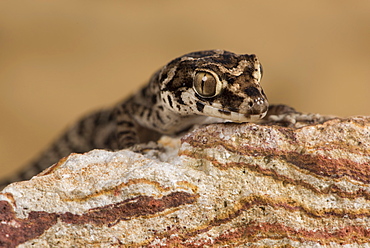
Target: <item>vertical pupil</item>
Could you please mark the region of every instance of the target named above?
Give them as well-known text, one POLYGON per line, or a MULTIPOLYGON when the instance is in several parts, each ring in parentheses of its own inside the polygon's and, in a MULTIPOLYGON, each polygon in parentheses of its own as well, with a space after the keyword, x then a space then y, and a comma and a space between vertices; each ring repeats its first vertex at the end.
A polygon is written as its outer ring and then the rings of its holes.
POLYGON ((205 83, 207 79, 207 77, 205 74, 202 78, 202 83, 201 87, 204 92, 205 92, 206 88, 205 90, 205 83))
POLYGON ((217 81, 215 77, 209 73, 205 72, 197 72, 195 76, 193 84, 194 89, 200 96, 205 97, 212 97, 216 95, 217 87, 217 81))

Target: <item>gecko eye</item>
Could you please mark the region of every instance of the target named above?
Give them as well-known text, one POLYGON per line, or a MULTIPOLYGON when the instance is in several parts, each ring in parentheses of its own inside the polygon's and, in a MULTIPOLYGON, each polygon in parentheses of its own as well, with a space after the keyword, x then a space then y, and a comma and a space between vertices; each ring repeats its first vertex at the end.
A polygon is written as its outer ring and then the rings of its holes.
POLYGON ((196 72, 194 79, 193 87, 196 92, 199 96, 207 98, 216 96, 217 95, 221 92, 221 87, 222 85, 220 81, 215 78, 211 73, 207 72, 199 71, 200 72, 196 72))

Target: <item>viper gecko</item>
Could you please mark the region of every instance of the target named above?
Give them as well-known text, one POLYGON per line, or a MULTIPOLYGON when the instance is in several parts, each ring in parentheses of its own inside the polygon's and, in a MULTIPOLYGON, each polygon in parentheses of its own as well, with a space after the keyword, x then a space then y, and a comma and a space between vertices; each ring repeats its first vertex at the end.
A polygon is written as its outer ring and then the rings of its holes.
POLYGON ((260 84, 262 76, 262 67, 256 55, 238 54, 222 50, 209 50, 189 53, 171 61, 155 73, 150 79, 147 85, 135 94, 110 108, 95 112, 83 118, 71 127, 32 163, 10 180, 1 183, 0 188, 12 181, 25 180, 40 172, 60 159, 72 153, 82 153, 94 149, 105 149, 116 150, 130 147, 136 144, 145 143, 151 140, 157 140, 162 134, 175 135, 191 128, 194 124, 207 123, 206 118, 214 117, 236 122, 247 122, 259 120, 265 116, 268 110, 269 106, 266 96, 260 84))

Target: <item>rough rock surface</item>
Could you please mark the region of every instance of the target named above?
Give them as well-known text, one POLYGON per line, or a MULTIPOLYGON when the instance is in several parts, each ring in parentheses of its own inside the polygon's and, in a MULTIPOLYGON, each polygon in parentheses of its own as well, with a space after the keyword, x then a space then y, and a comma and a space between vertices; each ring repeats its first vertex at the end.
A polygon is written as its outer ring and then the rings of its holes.
POLYGON ((144 155, 127 150, 114 152, 95 150, 82 155, 76 154, 71 155, 29 181, 14 183, 5 188, 0 195, 0 247, 11 247, 119 247, 261 247, 334 247, 342 245, 349 247, 370 247, 370 117, 354 117, 346 119, 303 119, 285 127, 284 121, 256 124, 216 124, 200 127, 183 137, 181 147, 179 140, 164 137, 160 141, 167 152, 151 151, 144 155))

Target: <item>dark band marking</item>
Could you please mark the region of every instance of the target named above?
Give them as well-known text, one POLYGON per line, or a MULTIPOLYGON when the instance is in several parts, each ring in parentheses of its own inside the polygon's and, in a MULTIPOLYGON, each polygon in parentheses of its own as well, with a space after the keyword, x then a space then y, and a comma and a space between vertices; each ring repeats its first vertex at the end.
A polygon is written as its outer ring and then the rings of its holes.
POLYGON ((78 136, 79 136, 83 137, 86 130, 85 128, 85 124, 86 120, 82 120, 82 121, 78 123, 76 129, 77 127, 77 132, 78 136))
POLYGON ((164 122, 159 113, 159 111, 155 111, 156 115, 158 121, 164 124, 164 122))
POLYGON ((235 107, 228 107, 228 109, 232 112, 239 112, 239 109, 235 107))
POLYGON ((251 97, 260 96, 261 94, 259 90, 255 87, 253 86, 251 86, 247 88, 243 91, 247 94, 247 95, 251 97))
POLYGON ((119 126, 134 127, 134 123, 132 121, 120 120, 122 121, 118 121, 117 124, 119 126))
POLYGON ((136 136, 136 132, 131 130, 129 131, 121 131, 117 133, 119 137, 120 136, 132 135, 136 136))
POLYGON ((146 98, 147 95, 146 92, 147 89, 146 88, 142 88, 141 90, 141 94, 143 98, 146 98))
POLYGON ((94 125, 91 127, 95 129, 98 125, 99 127, 99 125, 101 121, 101 115, 102 113, 100 112, 96 112, 98 113, 93 114, 92 119, 93 124, 94 125))
POLYGON ((218 109, 219 112, 226 115, 231 115, 231 112, 226 110, 220 109, 218 109))
POLYGON ((104 141, 104 145, 105 147, 113 150, 114 149, 118 149, 117 140, 116 134, 113 131, 104 141))
POLYGON ((173 103, 171 98, 168 94, 168 98, 167 96, 168 100, 168 102, 171 108, 173 108, 173 103))
POLYGON ((199 99, 199 100, 206 101, 210 103, 213 103, 215 98, 217 97, 209 98, 204 98, 201 96, 197 94, 195 94, 195 97, 199 99))
POLYGON ((183 101, 182 96, 182 91, 179 91, 175 92, 175 97, 177 101, 177 103, 182 104, 180 105, 185 105, 187 104, 183 101))
POLYGON ((205 106, 206 105, 200 102, 196 102, 196 106, 198 111, 203 112, 203 110, 205 106))
POLYGON ((81 149, 80 144, 81 144, 79 141, 79 144, 75 144, 71 138, 71 133, 67 133, 63 136, 62 136, 58 143, 61 145, 63 145, 65 149, 66 150, 68 151, 63 157, 68 155, 68 153, 74 152, 76 153, 83 152, 84 149, 81 149))
POLYGON ((151 100, 153 105, 157 103, 157 95, 153 95, 151 100))

